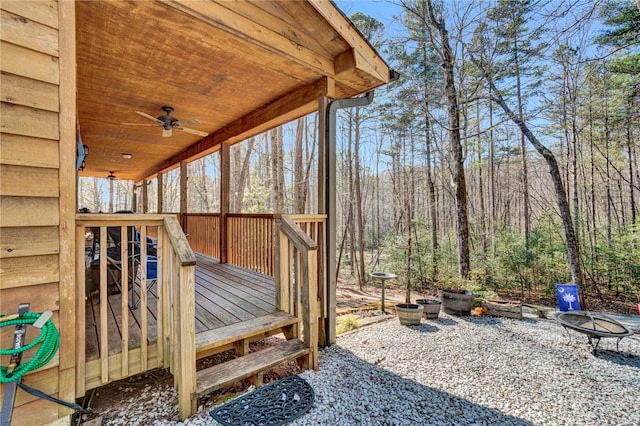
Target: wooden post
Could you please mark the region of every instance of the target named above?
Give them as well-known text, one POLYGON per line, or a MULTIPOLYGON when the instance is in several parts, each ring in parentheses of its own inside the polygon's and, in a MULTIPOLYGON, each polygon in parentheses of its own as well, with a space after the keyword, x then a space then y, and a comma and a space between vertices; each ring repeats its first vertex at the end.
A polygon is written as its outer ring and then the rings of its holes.
POLYGON ((179 306, 178 313, 179 317, 177 322, 181 325, 178 329, 178 349, 179 374, 178 378, 179 404, 179 415, 181 421, 191 416, 196 410, 197 399, 191 398, 196 389, 196 367, 195 344, 195 284, 194 280, 195 274, 195 266, 180 266, 179 278, 180 291, 176 292, 178 298, 177 302, 179 306))
POLYGON ((302 275, 303 283, 302 294, 303 318, 304 342, 306 346, 312 349, 310 363, 309 367, 317 371, 318 368, 318 318, 320 313, 318 309, 317 280, 317 249, 306 251, 305 255, 302 259, 302 275))
POLYGON ((148 187, 149 181, 145 179, 142 182, 142 213, 147 213, 148 211, 148 187))
POLYGON ((186 215, 188 207, 188 183, 187 162, 183 161, 180 164, 180 224, 184 232, 188 233, 187 226, 187 220, 186 215))
POLYGON ((220 151, 221 175, 220 202, 220 226, 219 228, 220 236, 219 240, 220 244, 220 263, 227 263, 228 259, 227 246, 227 213, 229 213, 230 201, 230 144, 223 141, 220 151))
POLYGON ((336 264, 336 232, 335 189, 336 181, 335 158, 335 146, 329 146, 330 141, 327 137, 327 112, 330 101, 329 97, 321 97, 319 101, 319 109, 318 113, 319 121, 318 132, 319 147, 318 162, 318 214, 327 214, 325 230, 325 241, 319 242, 325 246, 325 266, 324 270, 327 290, 325 295, 319 295, 325 307, 327 318, 319 325, 320 329, 318 337, 320 345, 333 344, 336 340, 336 280, 335 276, 336 264))
MULTIPOLYGON (((71 2, 60 2, 58 6, 59 38, 59 94, 60 104, 64 106, 58 115, 59 127, 59 244, 59 309, 60 333, 58 397, 67 400, 74 400, 76 381, 76 350, 85 351, 84 346, 77 348, 76 329, 76 322, 80 321, 83 328, 85 319, 76 316, 76 252, 84 249, 84 239, 81 243, 81 247, 75 247, 78 242, 76 238, 75 217, 77 198, 75 161, 76 151, 76 63, 75 5, 71 2)), ((62 406, 58 408, 59 418, 71 414, 72 410, 62 406)), ((77 259, 85 259, 83 255, 77 259)))
POLYGON ((157 213, 161 213, 164 211, 163 202, 163 188, 164 190, 163 183, 163 174, 164 173, 160 172, 157 175, 157 213))
MULTIPOLYGON (((76 342, 77 348, 75 355, 76 356, 75 387, 75 398, 70 400, 84 396, 85 392, 85 374, 86 362, 85 358, 86 338, 86 326, 84 318, 86 318, 86 294, 85 280, 86 274, 85 265, 80 262, 76 262, 76 281, 77 291, 76 289, 75 314, 79 320, 75 324, 76 342)), ((76 230, 76 253, 77 259, 83 259, 85 255, 85 234, 86 228, 83 226, 78 226, 76 230)))

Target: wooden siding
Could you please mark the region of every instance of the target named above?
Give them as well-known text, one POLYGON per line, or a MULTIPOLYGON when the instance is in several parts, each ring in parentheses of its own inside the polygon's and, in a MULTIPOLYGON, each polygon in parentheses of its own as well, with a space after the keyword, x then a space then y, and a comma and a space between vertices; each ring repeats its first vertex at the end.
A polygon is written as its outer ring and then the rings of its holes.
MULTIPOLYGON (((75 260, 74 250, 75 178, 75 21, 73 2, 36 1, 4 1, 0 3, 0 189, 0 313, 9 314, 16 311, 18 303, 28 302, 32 312, 41 312, 48 309, 54 311, 53 320, 61 334, 60 351, 48 365, 24 378, 25 383, 52 395, 71 401, 75 393, 75 342, 73 305, 75 260)), ((70 414, 70 410, 18 391, 13 413, 13 424, 45 424, 70 414)), ((0 347, 11 347, 11 330, 0 333, 0 347)), ((2 357, 0 364, 6 365, 6 357, 2 357)), ((0 399, 4 393, 4 387, 0 387, 0 399)))

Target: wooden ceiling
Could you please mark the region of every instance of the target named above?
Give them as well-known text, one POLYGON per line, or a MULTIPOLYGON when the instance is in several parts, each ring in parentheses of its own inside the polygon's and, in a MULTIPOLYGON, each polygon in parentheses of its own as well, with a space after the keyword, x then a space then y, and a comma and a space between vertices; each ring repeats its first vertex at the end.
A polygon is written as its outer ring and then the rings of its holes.
POLYGON ((106 177, 111 170, 120 178, 138 180, 150 177, 177 164, 215 150, 224 141, 236 142, 316 110, 318 98, 325 95, 337 98, 354 97, 389 82, 389 68, 334 5, 328 1, 222 1, 165 0, 161 1, 76 1, 78 117, 83 143, 90 148, 85 168, 79 175, 106 177), (201 124, 188 127, 206 132, 208 136, 202 137, 174 130, 172 137, 163 138, 161 127, 127 126, 122 123, 154 124, 135 112, 140 110, 154 117, 165 115, 161 108, 165 105, 172 106, 177 119, 197 119, 201 124), (132 159, 123 159, 122 153, 132 154, 132 159))

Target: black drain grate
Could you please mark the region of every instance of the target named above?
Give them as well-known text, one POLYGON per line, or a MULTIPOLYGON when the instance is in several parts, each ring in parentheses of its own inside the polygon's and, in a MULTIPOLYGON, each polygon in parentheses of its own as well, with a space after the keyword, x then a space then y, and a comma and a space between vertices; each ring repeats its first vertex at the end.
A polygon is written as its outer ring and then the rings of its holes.
POLYGON ((208 412, 214 419, 225 426, 278 426, 294 420, 307 412, 311 407, 315 398, 314 390, 304 379, 294 375, 269 384, 241 397, 237 398, 208 412))

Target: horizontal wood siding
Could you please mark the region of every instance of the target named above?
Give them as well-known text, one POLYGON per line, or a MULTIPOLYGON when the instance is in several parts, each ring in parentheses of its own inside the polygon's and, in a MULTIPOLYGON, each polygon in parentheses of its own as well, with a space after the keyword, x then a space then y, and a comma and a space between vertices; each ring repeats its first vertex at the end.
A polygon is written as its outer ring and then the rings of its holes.
MULTIPOLYGON (((24 1, 1 1, 0 6, 0 140, 0 314, 15 313, 19 303, 28 302, 32 312, 54 311, 53 321, 61 332, 61 350, 47 366, 24 377, 24 382, 50 395, 68 399, 69 387, 64 378, 74 375, 74 363, 63 366, 65 352, 74 351, 74 325, 62 320, 61 283, 69 283, 73 288, 73 276, 60 276, 66 261, 61 254, 61 247, 66 247, 65 253, 73 255, 73 243, 61 235, 61 229, 74 228, 60 204, 70 204, 67 209, 74 210, 75 188, 72 165, 65 165, 60 169, 61 152, 68 161, 68 153, 74 154, 73 121, 70 134, 59 113, 63 104, 68 116, 75 115, 75 99, 71 98, 68 83, 66 99, 61 94, 59 10, 57 1, 45 0, 36 2, 24 1), (61 134, 72 135, 61 143, 61 134), (64 169, 66 183, 60 177, 64 169), (64 218, 65 228, 60 228, 64 218), (67 192, 61 196, 62 188, 67 192)), ((70 412, 49 402, 19 391, 14 405, 12 424, 46 424, 70 412)), ((0 348, 11 348, 12 330, 5 328, 0 335, 0 348)), ((4 394, 4 386, 0 386, 0 400, 4 394)), ((75 73, 71 70, 68 78, 74 79, 75 73)), ((73 50, 66 55, 75 56, 73 50)))

